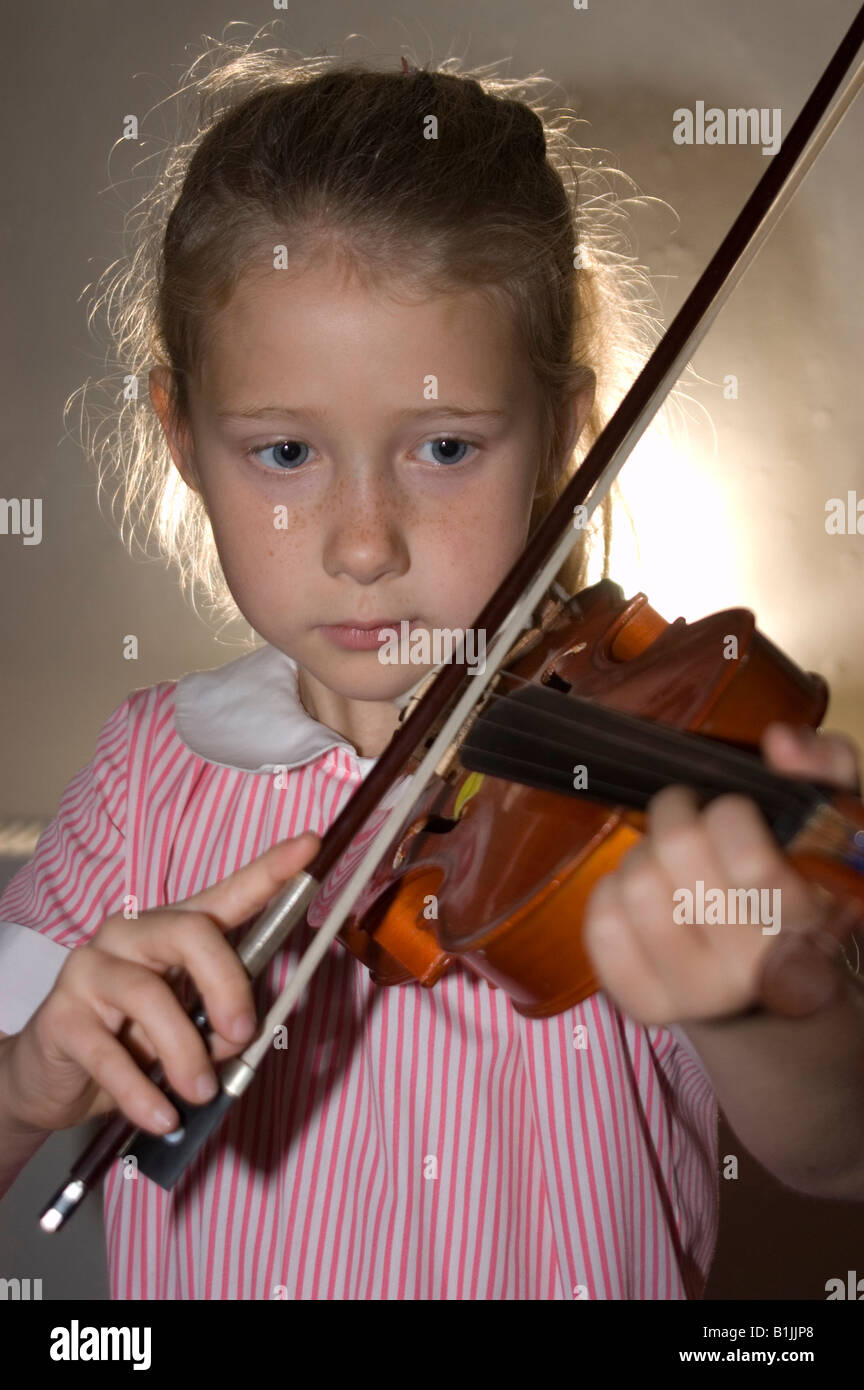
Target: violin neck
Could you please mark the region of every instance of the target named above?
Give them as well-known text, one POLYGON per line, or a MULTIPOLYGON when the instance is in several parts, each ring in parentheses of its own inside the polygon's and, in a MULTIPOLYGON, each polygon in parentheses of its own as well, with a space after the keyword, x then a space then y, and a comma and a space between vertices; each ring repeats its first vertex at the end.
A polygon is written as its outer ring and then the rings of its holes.
POLYGON ((686 732, 538 684, 527 684, 511 693, 497 695, 488 703, 462 743, 460 759, 465 768, 575 796, 644 811, 652 797, 667 785, 680 782, 693 788, 704 803, 722 794, 737 793, 756 801, 781 846, 788 846, 809 824, 820 841, 836 843, 837 853, 848 857, 851 847, 864 869, 864 838, 855 822, 834 813, 829 830, 825 810, 838 794, 836 788, 774 773, 752 752, 713 737, 686 732), (573 775, 579 767, 585 769, 581 788, 573 775))

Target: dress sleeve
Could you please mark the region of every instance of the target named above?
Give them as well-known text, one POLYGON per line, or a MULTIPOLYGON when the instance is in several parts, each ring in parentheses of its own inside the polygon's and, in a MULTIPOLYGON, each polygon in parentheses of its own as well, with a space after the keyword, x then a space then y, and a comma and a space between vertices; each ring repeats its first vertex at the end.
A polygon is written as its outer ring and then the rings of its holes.
POLYGON ((19 1032, 49 993, 70 949, 87 942, 107 917, 122 908, 126 881, 126 822, 129 698, 125 699, 100 730, 92 760, 78 772, 63 792, 58 811, 41 835, 31 859, 12 878, 0 897, 0 1031, 9 1034, 19 1032))
POLYGON ((706 1066, 691 1040, 681 1025, 671 1024, 663 1025, 668 1032, 672 1034, 678 1046, 695 1065, 701 1073, 713 1093, 714 1083, 706 1066))

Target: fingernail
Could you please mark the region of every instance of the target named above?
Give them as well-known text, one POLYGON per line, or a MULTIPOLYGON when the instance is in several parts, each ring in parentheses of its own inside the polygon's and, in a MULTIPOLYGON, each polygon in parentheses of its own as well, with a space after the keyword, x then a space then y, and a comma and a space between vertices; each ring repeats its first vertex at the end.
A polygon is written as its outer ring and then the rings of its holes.
POLYGON ((214 1097, 218 1089, 218 1084, 211 1073, 201 1073, 196 1080, 195 1088, 198 1099, 202 1101, 206 1101, 214 1097))
POLYGON ((153 1111, 153 1118, 158 1127, 168 1131, 172 1130, 176 1127, 178 1120, 176 1113, 161 1107, 156 1106, 153 1111))
POLYGON ((240 1041, 249 1036, 254 1029, 256 1020, 253 1014, 249 1013, 244 1013, 237 1016, 233 1019, 229 1028, 229 1037, 236 1041, 240 1041))

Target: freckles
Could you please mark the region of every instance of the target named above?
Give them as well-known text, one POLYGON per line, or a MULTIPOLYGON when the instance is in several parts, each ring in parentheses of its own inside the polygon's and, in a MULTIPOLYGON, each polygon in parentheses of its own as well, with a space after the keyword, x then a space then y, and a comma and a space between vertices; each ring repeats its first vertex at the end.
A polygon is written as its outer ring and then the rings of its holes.
POLYGON ((315 526, 326 512, 326 503, 322 502, 298 504, 277 496, 264 514, 264 525, 269 525, 278 541, 288 539, 315 526))

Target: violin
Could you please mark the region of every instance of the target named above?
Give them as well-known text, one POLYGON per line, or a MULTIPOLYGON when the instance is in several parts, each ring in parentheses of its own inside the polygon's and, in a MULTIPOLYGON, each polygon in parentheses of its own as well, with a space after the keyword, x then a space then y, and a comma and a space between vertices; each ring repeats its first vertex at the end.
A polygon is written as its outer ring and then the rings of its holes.
MULTIPOLYGON (((39 1218, 43 1231, 59 1230, 115 1160, 134 1150, 139 1172, 168 1189, 175 1185, 232 1105, 254 1080, 257 1068, 335 938, 361 961, 378 984, 434 986, 457 959, 508 996, 518 1012, 530 1017, 554 1016, 598 990, 579 925, 593 887, 639 839, 649 798, 669 782, 685 782, 705 800, 728 791, 754 798, 794 867, 841 903, 840 934, 861 918, 864 901, 864 804, 829 786, 771 773, 756 754, 762 730, 775 719, 818 726, 828 703, 828 686, 818 674, 802 672, 764 636, 747 609, 730 609, 693 623, 664 621, 641 592, 628 600, 609 578, 571 597, 555 581, 585 524, 864 81, 864 62, 848 75, 864 39, 863 5, 789 133, 676 317, 582 463, 474 624, 487 640, 483 670, 451 658, 401 698, 400 725, 389 744, 327 832, 313 861, 290 881, 246 932, 237 952, 251 979, 257 976, 302 920, 314 929, 310 945, 249 1046, 219 1068, 220 1091, 203 1107, 170 1093, 182 1127, 163 1138, 136 1129, 120 1112, 105 1124, 39 1218)), ((776 980, 760 994, 762 1006, 783 1013, 786 1002, 776 980)), ((189 1014, 205 1038, 210 1028, 199 998, 189 1014)), ((165 1073, 156 1061, 147 1074, 162 1086, 165 1073)))
MULTIPOLYGON (((641 837, 648 800, 666 784, 685 781, 706 799, 732 791, 754 799, 797 870, 829 892, 864 904, 864 806, 856 797, 768 771, 757 754, 759 736, 772 718, 818 726, 828 704, 828 686, 819 675, 803 672, 756 629, 754 615, 744 608, 716 613, 696 623, 666 623, 641 594, 628 601, 608 578, 574 597, 548 597, 540 624, 522 638, 496 682, 494 695, 438 767, 402 833, 379 864, 338 937, 384 986, 412 981, 432 987, 457 959, 508 995, 517 1013, 540 1018, 568 1010, 599 989, 582 942, 581 919, 594 886, 641 837)), ((306 914, 312 927, 322 923, 340 879, 337 871, 306 914)))

